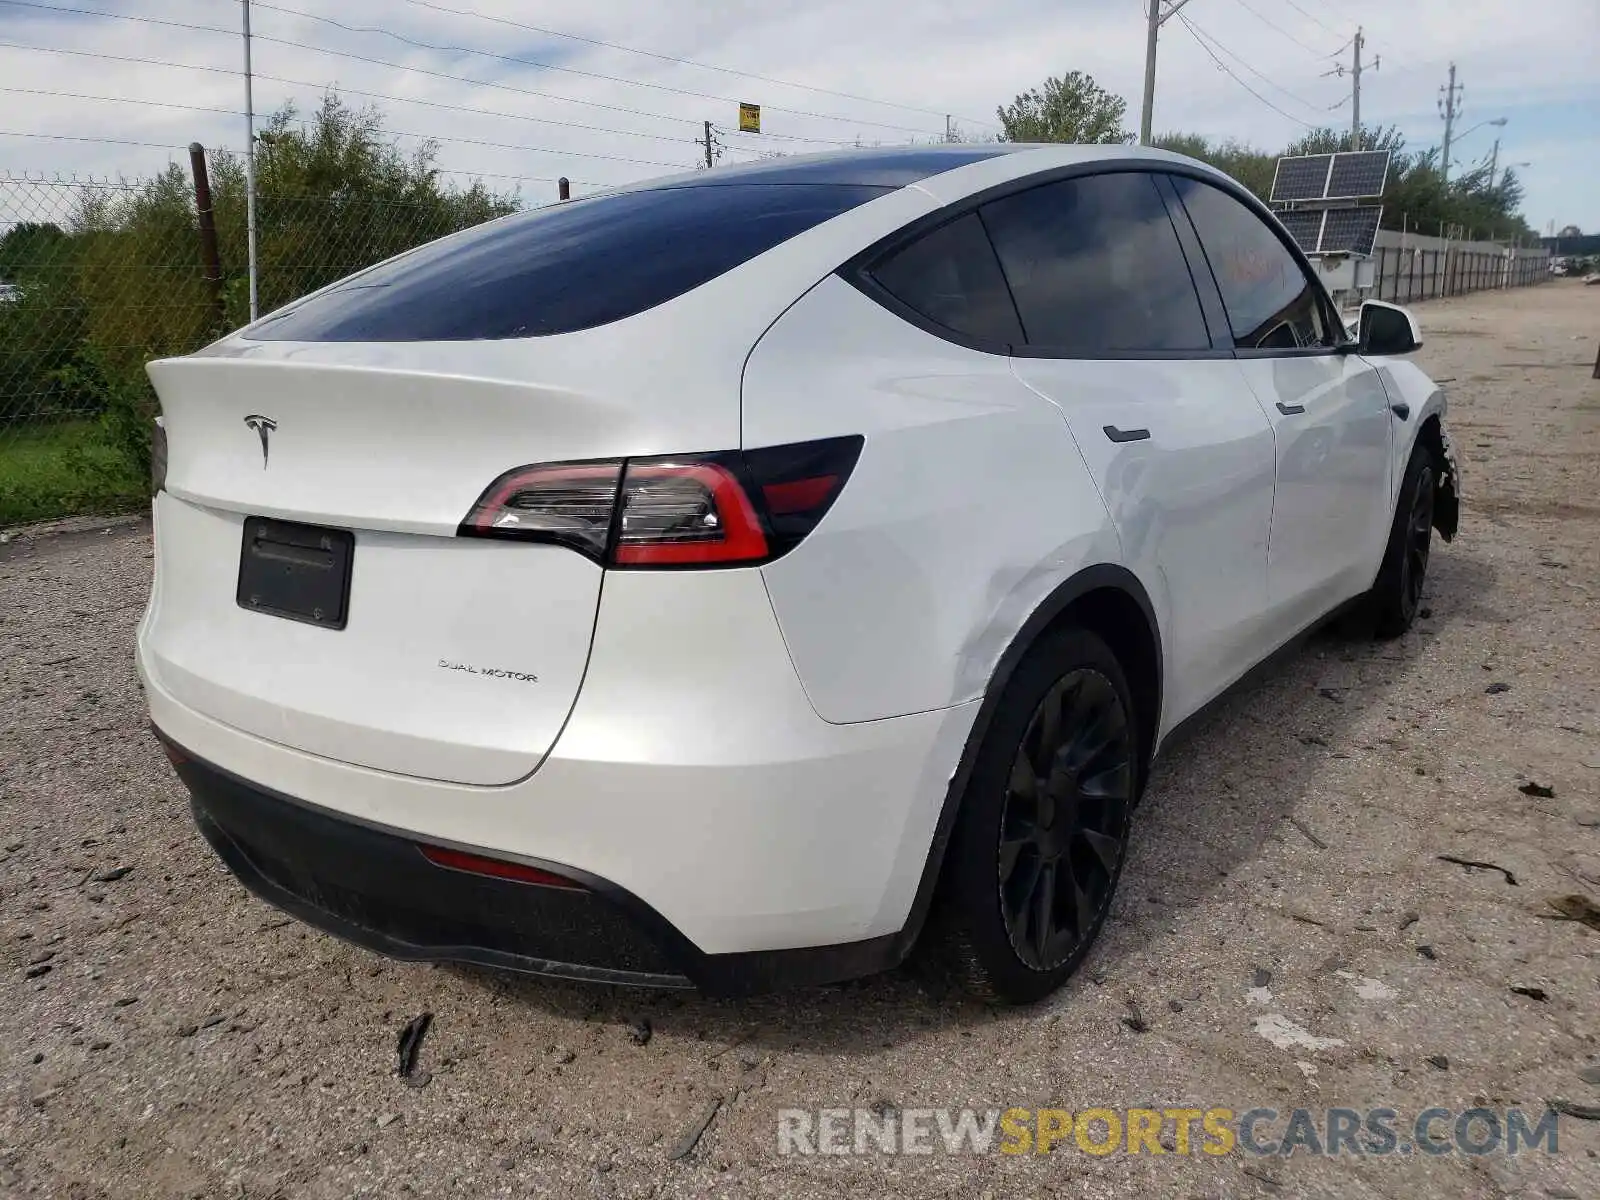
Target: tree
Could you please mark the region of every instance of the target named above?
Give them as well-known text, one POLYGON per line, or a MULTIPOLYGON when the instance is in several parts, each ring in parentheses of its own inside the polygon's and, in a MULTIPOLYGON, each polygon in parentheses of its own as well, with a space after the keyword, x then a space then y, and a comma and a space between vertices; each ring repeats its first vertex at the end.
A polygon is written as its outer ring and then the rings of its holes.
POLYGON ((1582 230, 1576 224, 1570 224, 1561 228, 1558 237, 1565 238, 1579 237, 1583 236, 1582 230))
POLYGON ((0 281, 18 282, 29 273, 56 265, 60 256, 71 252, 67 234, 55 223, 19 222, 0 236, 0 281))
MULTIPOLYGON (((0 278, 16 275, 21 297, 0 305, 0 412, 15 410, 34 422, 99 415, 110 440, 137 470, 147 454, 154 402, 143 366, 151 358, 191 352, 220 334, 212 291, 202 272, 192 182, 184 167, 174 164, 156 176, 110 188, 79 189, 76 211, 60 225, 18 224, 0 236, 0 278)), ((354 110, 330 93, 305 123, 287 106, 266 121, 257 155, 258 245, 261 311, 269 311, 327 283, 426 242, 517 209, 519 198, 490 192, 479 182, 461 188, 442 179, 432 142, 406 154, 383 129, 377 109, 354 110)), ((248 320, 246 205, 243 163, 235 156, 218 152, 209 162, 229 326, 248 320)))
POLYGON ((996 109, 1006 140, 1014 142, 1099 143, 1129 143, 1133 137, 1122 125, 1127 103, 1120 97, 1103 89, 1087 74, 1073 70, 1063 77, 1049 77, 1041 90, 1035 88, 1017 96, 1013 103, 996 109))
POLYGON ((1188 133, 1166 133, 1152 140, 1156 147, 1193 158, 1215 167, 1236 180, 1262 199, 1268 198, 1274 173, 1275 156, 1232 139, 1214 143, 1204 135, 1188 133))
MULTIPOLYGON (((1296 156, 1348 152, 1352 149, 1350 132, 1325 127, 1313 130, 1290 144, 1283 152, 1285 156, 1296 156)), ((1385 128, 1363 125, 1355 149, 1363 151, 1387 150, 1399 155, 1403 150, 1406 140, 1395 125, 1385 128)))

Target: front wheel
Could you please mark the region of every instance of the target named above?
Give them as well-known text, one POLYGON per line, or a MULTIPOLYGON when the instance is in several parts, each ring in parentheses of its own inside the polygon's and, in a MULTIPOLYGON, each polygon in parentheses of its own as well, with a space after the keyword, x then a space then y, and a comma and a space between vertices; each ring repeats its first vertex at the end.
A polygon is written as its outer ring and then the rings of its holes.
POLYGON ((1436 473, 1432 453, 1426 445, 1418 445, 1414 450, 1404 476, 1382 565, 1370 596, 1370 601, 1376 635, 1386 639, 1398 637, 1410 628, 1418 612, 1430 554, 1436 483, 1436 473))
POLYGON ((940 934, 958 975, 969 989, 988 998, 1019 1004, 1037 1000, 1058 988, 1083 960, 1104 922, 1126 855, 1131 815, 1142 774, 1138 724, 1122 669, 1105 642, 1085 630, 1052 633, 1018 666, 998 703, 962 801, 940 884, 940 934))

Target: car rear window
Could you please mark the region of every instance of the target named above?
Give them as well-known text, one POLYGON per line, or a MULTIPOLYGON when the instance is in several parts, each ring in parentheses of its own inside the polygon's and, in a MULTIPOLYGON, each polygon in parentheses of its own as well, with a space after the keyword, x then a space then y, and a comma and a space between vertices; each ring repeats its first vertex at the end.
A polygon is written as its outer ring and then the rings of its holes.
POLYGON ((255 340, 344 341, 403 341, 501 339, 566 333, 603 325, 658 306, 734 268, 794 236, 893 189, 887 187, 843 184, 751 184, 655 188, 593 197, 511 216, 413 251, 267 318, 247 335, 255 340))

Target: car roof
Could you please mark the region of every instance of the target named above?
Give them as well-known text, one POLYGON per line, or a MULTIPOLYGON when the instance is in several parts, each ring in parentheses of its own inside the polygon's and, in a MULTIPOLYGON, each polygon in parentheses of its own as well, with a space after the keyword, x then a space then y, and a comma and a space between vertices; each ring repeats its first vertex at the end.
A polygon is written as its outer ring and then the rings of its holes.
POLYGON ((945 203, 995 184, 1058 168, 1102 163, 1106 165, 1170 164, 1217 173, 1194 160, 1166 151, 1122 144, 1081 144, 991 142, 860 148, 781 157, 635 181, 596 194, 665 188, 795 184, 850 185, 895 189, 918 185, 945 203))
POLYGON ((860 148, 801 155, 790 155, 643 181, 639 187, 727 186, 745 184, 814 184, 903 187, 930 176, 1027 148, 1013 143, 988 143, 860 148))

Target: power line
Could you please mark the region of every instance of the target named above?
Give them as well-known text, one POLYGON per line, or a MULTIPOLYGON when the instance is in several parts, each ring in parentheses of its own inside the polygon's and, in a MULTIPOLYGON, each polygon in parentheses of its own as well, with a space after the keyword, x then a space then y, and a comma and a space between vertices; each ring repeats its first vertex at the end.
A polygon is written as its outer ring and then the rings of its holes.
POLYGON ((1191 22, 1180 13, 1176 17, 1190 33, 1196 42, 1219 68, 1259 101, 1280 115, 1308 129, 1316 127, 1285 111, 1263 96, 1242 79, 1217 56, 1196 32, 1191 22))
MULTIPOLYGON (((870 103, 935 116, 950 116, 934 110, 796 82, 753 72, 748 72, 570 33, 464 9, 453 8, 425 0, 404 0, 409 4, 457 16, 470 17, 515 28, 663 61, 739 77, 746 78, 864 103, 870 103)), ((994 123, 956 115, 955 119, 966 123, 998 128, 994 123)))
MULTIPOLYGON (((520 120, 566 128, 682 144, 693 144, 693 139, 592 125, 393 95, 339 85, 332 89, 341 95, 354 95, 372 99, 415 104, 487 117, 520 120)), ((12 48, 57 54, 84 56, 105 60, 229 75, 237 74, 229 69, 146 58, 58 48, 30 46, 20 43, 0 41, 0 48, 12 48)), ((236 110, 141 99, 0 86, 0 92, 15 92, 84 100, 137 104, 199 111, 225 115, 242 115, 241 110, 236 110)), ((758 136, 789 142, 822 144, 843 147, 854 144, 848 141, 769 133, 758 136)), ((324 85, 257 72, 254 77, 259 80, 315 90, 327 90, 324 85)), ((653 163, 647 160, 631 160, 656 165, 678 165, 653 163)))
POLYGON ((122 103, 232 116, 244 115, 243 110, 236 110, 171 102, 137 99, 128 97, 108 96, 0 85, 0 92, 80 100, 122 103))
POLYGON ((1244 0, 1235 0, 1239 5, 1269 27, 1302 48, 1315 57, 1320 58, 1329 57, 1324 52, 1312 47, 1273 21, 1244 0))
MULTIPOLYGON (((351 32, 379 34, 418 48, 440 52, 468 54, 533 67, 728 104, 738 103, 732 98, 618 77, 467 47, 428 43, 380 28, 348 25, 330 18, 256 0, 252 8, 271 9, 327 24, 351 32)), ((253 41, 271 43, 398 70, 487 87, 492 87, 598 108, 661 119, 661 114, 487 82, 261 33, 252 34, 253 41)), ((41 3, 34 0, 0 0, 0 4, 51 12, 112 19, 237 37, 234 30, 186 22, 41 3)), ((772 110, 810 118, 933 136, 929 130, 769 105, 772 110)))
POLYGON ((684 163, 642 159, 566 149, 559 149, 462 137, 443 137, 433 134, 394 129, 384 129, 385 133, 397 137, 404 137, 433 142, 442 145, 468 145, 520 152, 564 155, 583 158, 673 169, 689 169, 684 163))
POLYGON ((0 130, 0 136, 86 143, 109 144, 173 150, 186 150, 187 146, 108 137, 60 135, 6 130, 0 130))
MULTIPOLYGON (((671 168, 682 167, 681 163, 641 159, 574 150, 534 146, 521 143, 503 143, 486 140, 453 136, 449 137, 385 127, 382 132, 389 136, 410 138, 452 145, 470 145, 532 153, 556 154, 641 165, 671 168)), ((58 91, 0 86, 0 92, 38 95, 85 100, 146 105, 232 116, 243 115, 242 111, 172 102, 150 101, 124 97, 110 97, 58 91)))
MULTIPOLYGON (((524 121, 567 128, 689 145, 692 139, 661 134, 591 125, 554 119, 380 93, 340 85, 330 89, 325 85, 255 72, 256 79, 320 91, 332 91, 372 99, 414 104, 487 117, 524 121)), ((232 70, 134 57, 98 54, 92 52, 42 47, 29 47, 18 43, 0 42, 0 47, 31 49, 49 53, 85 55, 117 61, 233 75, 232 70)), ((230 115, 243 115, 240 110, 210 109, 134 98, 78 95, 72 93, 39 91, 43 95, 57 95, 69 98, 113 101, 192 109, 230 115)), ((29 91, 25 89, 0 87, 0 91, 29 91)))
POLYGON ((1341 36, 1338 32, 1323 22, 1313 14, 1305 9, 1295 0, 1285 0, 1289 5, 1308 19, 1334 36, 1341 36))
MULTIPOLYGON (((735 98, 650 82, 633 80, 617 76, 558 65, 553 63, 469 47, 427 42, 380 27, 349 25, 335 19, 257 0, 253 0, 253 7, 280 12, 331 25, 347 32, 377 34, 417 48, 439 52, 451 52, 471 55, 634 87, 646 88, 671 94, 729 104, 738 104, 735 98)), ((902 132, 925 133, 929 131, 914 128, 769 105, 770 110, 816 119, 873 126, 902 132)), ((302 48, 320 50, 327 53, 341 53, 279 39, 266 38, 302 48)))
POLYGON ((1322 106, 1308 101, 1266 76, 1219 40, 1191 21, 1188 21, 1192 33, 1204 38, 1235 61, 1246 70, 1268 85, 1310 110, 1320 111, 1322 106))
MULTIPOLYGON (((378 59, 255 33, 252 40, 271 42, 405 72, 545 99, 555 100, 642 117, 698 125, 698 121, 621 106, 583 100, 502 83, 491 82, 378 59)), ((167 20, 37 3, 32 0, 0 0, 3 5, 173 27, 222 35, 234 40, 239 36, 235 30, 167 20)), ((238 72, 217 68, 197 68, 234 76, 238 72)), ((18 48, 49 49, 23 46, 18 48)))

